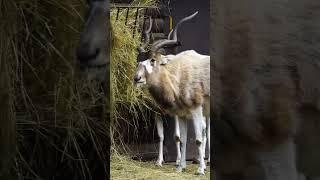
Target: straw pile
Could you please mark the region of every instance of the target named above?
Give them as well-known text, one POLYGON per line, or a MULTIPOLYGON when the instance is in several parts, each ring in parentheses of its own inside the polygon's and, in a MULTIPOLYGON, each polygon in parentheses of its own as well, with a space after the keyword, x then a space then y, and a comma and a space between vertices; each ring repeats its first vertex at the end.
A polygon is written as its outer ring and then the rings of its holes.
POLYGON ((105 121, 105 95, 93 84, 81 80, 77 74, 75 63, 75 51, 80 33, 81 26, 84 22, 82 16, 86 7, 85 0, 15 0, 11 1, 0 0, 1 11, 0 44, 1 48, 0 57, 0 99, 2 104, 0 108, 1 128, 1 143, 5 141, 6 145, 1 144, 1 177, 8 177, 9 169, 14 178, 20 179, 95 179, 94 177, 105 176, 105 174, 96 174, 92 172, 103 172, 98 170, 109 156, 108 128, 105 121), (2 147, 17 149, 13 155, 4 154, 3 152, 13 152, 2 147), (7 159, 12 159, 12 167, 7 159))
MULTIPOLYGON (((133 78, 137 63, 137 50, 136 50, 140 43, 141 36, 137 31, 133 38, 133 28, 135 16, 135 9, 129 12, 128 22, 126 26, 125 21, 125 16, 127 12, 126 10, 122 10, 118 15, 119 19, 117 21, 116 18, 117 10, 112 8, 111 15, 112 34, 111 59, 111 70, 112 100, 111 107, 113 107, 112 111, 111 134, 112 146, 118 146, 113 149, 126 150, 126 142, 123 141, 127 139, 126 135, 136 135, 139 128, 139 126, 150 123, 150 116, 157 111, 157 107, 150 96, 146 92, 134 87, 133 78), (126 132, 129 128, 131 132, 126 132)), ((148 5, 154 4, 154 2, 150 0, 144 1, 134 1, 133 4, 148 5)), ((137 139, 140 137, 135 137, 133 138, 137 139)), ((143 19, 137 19, 141 21, 143 19)))
POLYGON ((182 180, 180 179, 189 180, 206 180, 210 179, 210 173, 209 168, 204 176, 195 175, 196 169, 197 171, 198 165, 196 164, 191 164, 191 162, 188 162, 186 171, 181 173, 177 173, 175 169, 174 163, 166 164, 162 165, 164 166, 160 168, 155 166, 154 162, 150 162, 135 161, 125 156, 114 153, 111 157, 111 180, 131 180, 135 179, 154 180, 161 180, 165 179, 168 180, 182 180))

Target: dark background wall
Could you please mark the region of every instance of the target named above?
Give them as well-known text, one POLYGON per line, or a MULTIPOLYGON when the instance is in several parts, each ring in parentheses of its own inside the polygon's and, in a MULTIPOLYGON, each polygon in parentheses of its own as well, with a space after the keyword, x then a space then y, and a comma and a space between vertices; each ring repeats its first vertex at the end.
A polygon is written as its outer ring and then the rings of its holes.
POLYGON ((210 4, 210 0, 171 0, 170 5, 172 15, 173 19, 173 26, 180 20, 184 17, 190 15, 198 10, 199 12, 196 17, 190 21, 188 21, 181 25, 178 33, 178 37, 182 44, 182 46, 178 49, 179 53, 180 51, 193 49, 197 51, 198 53, 203 54, 209 54, 209 28, 210 4))

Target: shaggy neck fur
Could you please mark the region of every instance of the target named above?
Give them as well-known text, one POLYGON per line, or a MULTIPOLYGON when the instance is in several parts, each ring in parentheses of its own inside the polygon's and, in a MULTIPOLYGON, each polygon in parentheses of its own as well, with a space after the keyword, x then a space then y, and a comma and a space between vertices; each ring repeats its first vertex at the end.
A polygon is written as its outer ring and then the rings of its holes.
MULTIPOLYGON (((205 92, 204 78, 200 74, 199 70, 194 70, 197 68, 190 62, 182 62, 189 60, 185 59, 182 61, 177 60, 168 64, 158 67, 154 69, 155 72, 147 76, 147 84, 149 84, 149 90, 151 94, 160 106, 166 110, 172 113, 177 113, 179 114, 186 113, 186 109, 191 109, 201 105, 203 103, 203 99, 206 93, 205 92)), ((208 84, 209 86, 209 79, 208 84)))
POLYGON ((156 73, 148 78, 149 90, 152 95, 157 102, 165 109, 177 109, 178 105, 176 99, 178 97, 179 93, 175 88, 178 84, 178 82, 171 79, 169 77, 171 74, 166 68, 162 67, 159 68, 160 73, 156 73))

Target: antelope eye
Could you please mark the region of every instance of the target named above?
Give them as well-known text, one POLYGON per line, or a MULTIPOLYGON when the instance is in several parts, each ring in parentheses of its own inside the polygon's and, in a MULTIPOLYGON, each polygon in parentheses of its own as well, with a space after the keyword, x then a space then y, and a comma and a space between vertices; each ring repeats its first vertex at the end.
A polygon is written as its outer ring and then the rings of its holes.
POLYGON ((156 59, 151 59, 150 62, 151 66, 155 66, 156 61, 154 60, 156 59))

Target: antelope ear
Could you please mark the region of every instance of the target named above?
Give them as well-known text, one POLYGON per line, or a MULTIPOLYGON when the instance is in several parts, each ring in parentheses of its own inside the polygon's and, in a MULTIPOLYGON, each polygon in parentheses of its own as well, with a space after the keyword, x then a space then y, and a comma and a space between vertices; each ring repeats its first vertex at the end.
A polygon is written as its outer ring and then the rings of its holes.
POLYGON ((168 64, 171 59, 170 57, 172 57, 170 55, 164 56, 163 55, 161 56, 160 65, 164 65, 168 64))
POLYGON ((165 58, 160 61, 160 65, 166 65, 168 63, 168 59, 166 58, 165 58))

